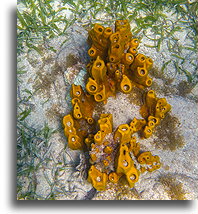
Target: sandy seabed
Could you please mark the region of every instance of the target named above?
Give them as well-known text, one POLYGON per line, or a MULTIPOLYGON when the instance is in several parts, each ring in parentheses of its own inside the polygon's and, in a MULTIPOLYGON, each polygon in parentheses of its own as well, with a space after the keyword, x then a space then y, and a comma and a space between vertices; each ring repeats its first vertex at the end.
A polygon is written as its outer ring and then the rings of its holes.
MULTIPOLYGON (((84 87, 86 72, 85 67, 87 60, 87 51, 88 47, 86 43, 87 31, 78 24, 74 24, 70 29, 70 40, 62 47, 59 46, 65 38, 61 37, 51 40, 49 45, 58 51, 55 53, 49 50, 44 49, 42 57, 35 50, 18 57, 22 60, 17 65, 23 67, 28 72, 20 76, 21 81, 18 85, 18 102, 22 100, 24 96, 27 96, 26 89, 30 91, 35 92, 30 100, 21 104, 23 107, 30 106, 32 110, 31 114, 26 118, 27 125, 37 130, 41 129, 46 123, 53 129, 59 129, 56 133, 51 136, 47 148, 41 141, 38 145, 40 149, 40 158, 35 159, 35 164, 42 162, 32 179, 36 179, 36 193, 39 199, 47 199, 53 190, 55 200, 82 200, 84 199, 101 200, 190 200, 197 199, 198 162, 197 153, 198 132, 197 89, 197 85, 191 90, 187 90, 190 86, 183 75, 170 73, 173 69, 170 66, 167 73, 163 74, 160 71, 164 58, 169 57, 169 53, 163 50, 159 53, 142 45, 149 42, 143 39, 138 52, 150 57, 154 60, 154 67, 151 72, 151 76, 154 82, 150 89, 155 90, 158 97, 165 97, 172 107, 171 111, 149 139, 139 139, 142 149, 150 151, 155 155, 159 155, 163 166, 158 170, 152 173, 146 172, 140 175, 140 178, 131 191, 126 185, 122 187, 109 185, 107 190, 99 192, 93 190, 92 185, 86 181, 86 175, 87 170, 86 166, 85 155, 79 151, 73 151, 66 147, 66 137, 64 136, 61 123, 63 116, 70 112, 71 108, 69 92, 72 83, 79 84, 84 87), (45 162, 45 158, 49 158, 51 161, 45 162)), ((141 104, 141 93, 135 88, 130 95, 118 93, 116 98, 110 97, 106 105, 96 109, 94 113, 96 115, 100 113, 112 113, 114 128, 121 124, 131 121, 134 117, 141 118, 139 111, 141 104)), ((18 182, 23 183, 23 187, 20 193, 26 192, 30 184, 30 178, 22 176, 18 178, 18 182)))

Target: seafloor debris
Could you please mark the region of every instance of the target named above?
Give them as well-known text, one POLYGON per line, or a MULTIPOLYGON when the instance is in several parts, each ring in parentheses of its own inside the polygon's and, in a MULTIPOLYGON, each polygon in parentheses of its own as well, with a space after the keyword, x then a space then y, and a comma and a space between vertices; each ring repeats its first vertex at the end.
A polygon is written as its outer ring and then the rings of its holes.
POLYGON ((149 151, 144 152, 140 151, 140 145, 133 134, 137 132, 144 138, 151 137, 154 127, 158 125, 168 111, 172 108, 167 102, 165 98, 157 98, 154 90, 145 91, 144 104, 139 111, 144 119, 138 119, 134 118, 129 124, 123 124, 113 131, 113 119, 111 114, 100 114, 100 118, 96 122, 93 117, 93 111, 98 102, 102 102, 106 103, 109 96, 115 96, 118 91, 125 93, 131 93, 132 87, 137 87, 143 90, 147 87, 151 86, 152 81, 148 74, 149 69, 151 68, 153 63, 152 59, 136 52, 139 43, 138 39, 132 37, 128 21, 124 20, 117 20, 115 24, 115 32, 110 28, 95 24, 93 29, 89 31, 89 36, 88 40, 91 44, 91 48, 87 51, 92 61, 87 65, 87 69, 89 76, 86 86, 86 91, 85 93, 80 85, 72 85, 71 93, 73 109, 71 113, 65 116, 63 119, 64 132, 68 139, 68 146, 72 149, 81 149, 89 152, 90 160, 90 167, 88 171, 88 181, 91 182, 94 188, 100 191, 106 189, 108 182, 115 183, 127 181, 128 185, 132 188, 139 178, 140 173, 147 171, 151 172, 160 168, 160 157, 152 155, 149 151))

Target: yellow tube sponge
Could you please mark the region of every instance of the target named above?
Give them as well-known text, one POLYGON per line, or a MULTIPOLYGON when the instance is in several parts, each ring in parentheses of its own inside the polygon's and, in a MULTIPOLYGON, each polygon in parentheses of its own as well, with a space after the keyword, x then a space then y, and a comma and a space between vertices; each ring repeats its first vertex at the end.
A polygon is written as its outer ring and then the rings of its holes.
POLYGON ((158 98, 153 90, 151 90, 147 92, 144 100, 144 104, 141 108, 140 110, 140 114, 147 120, 147 123, 143 130, 143 137, 147 138, 151 136, 153 132, 154 127, 160 123, 160 120, 164 118, 166 113, 170 111, 171 109, 171 105, 167 103, 166 99, 164 98, 158 98))
POLYGON ((132 38, 132 35, 129 22, 126 20, 117 20, 115 23, 115 32, 108 27, 106 28, 96 23, 93 28, 89 32, 89 40, 91 47, 88 51, 88 53, 91 58, 91 60, 87 67, 87 70, 90 76, 86 85, 86 89, 89 94, 93 95, 96 102, 102 102, 106 103, 109 96, 115 96, 117 91, 120 91, 124 93, 130 93, 133 85, 143 89, 152 85, 152 79, 148 75, 148 70, 152 68, 153 63, 152 59, 142 54, 138 53, 137 48, 139 44, 139 40, 136 38, 132 38))
POLYGON ((158 118, 162 119, 166 116, 164 115, 171 110, 171 105, 167 103, 167 102, 165 98, 161 98, 159 99, 158 99, 155 109, 155 117, 158 118))
POLYGON ((129 78, 125 75, 124 76, 123 74, 122 79, 120 83, 120 89, 123 93, 127 93, 127 94, 131 92, 132 88, 132 83, 129 78))
POLYGON ((85 93, 80 85, 78 85, 72 84, 72 87, 70 92, 72 99, 73 111, 73 115, 75 119, 82 119, 82 118, 86 120, 89 124, 93 124, 94 121, 92 117, 93 112, 95 105, 94 99, 90 95, 85 93))
POLYGON ((91 74, 94 80, 98 83, 102 83, 104 80, 105 82, 106 76, 107 69, 105 64, 103 60, 101 60, 99 56, 98 56, 94 62, 91 70, 91 74))
POLYGON ((94 59, 98 56, 99 56, 103 59, 105 59, 107 55, 108 45, 110 35, 111 37, 112 32, 111 28, 107 27, 108 28, 105 28, 102 26, 98 24, 95 24, 93 29, 91 29, 88 33, 89 35, 88 42, 90 42, 92 46, 91 47, 88 51, 89 56, 94 59))
POLYGON ((133 165, 133 162, 129 153, 128 147, 124 144, 122 144, 119 149, 118 155, 117 162, 116 172, 119 174, 120 173, 125 174, 130 170, 133 165))
POLYGON ((126 178, 129 184, 130 188, 133 188, 135 184, 139 179, 139 176, 140 172, 134 167, 132 167, 126 174, 126 178))
POLYGON ((98 121, 99 127, 101 132, 105 135, 106 135, 112 132, 113 126, 112 114, 102 114, 101 113, 100 118, 98 121))
POLYGON ((117 165, 116 172, 118 174, 124 174, 126 176, 126 180, 127 180, 130 187, 132 188, 137 181, 138 181, 139 177, 139 171, 135 168, 134 163, 129 153, 129 149, 128 149, 127 145, 123 144, 121 144, 119 149, 118 156, 116 164, 117 165))
POLYGON ((116 140, 120 142, 120 144, 122 144, 130 142, 131 138, 131 129, 129 125, 127 124, 123 124, 119 126, 115 132, 114 136, 114 140, 116 140))
POLYGON ((65 116, 64 117, 63 119, 64 133, 68 139, 68 145, 71 149, 75 150, 79 149, 83 149, 83 139, 82 141, 83 136, 82 133, 77 131, 75 127, 74 120, 70 114, 69 114, 65 116))
POLYGON ((146 124, 146 120, 144 119, 137 119, 135 118, 131 121, 130 126, 132 130, 132 134, 133 133, 140 131, 146 124))
POLYGON ((153 90, 149 90, 151 91, 148 91, 145 97, 145 102, 143 106, 141 107, 140 112, 140 113, 144 118, 148 118, 148 116, 155 116, 153 117, 160 119, 158 120, 163 119, 166 113, 171 110, 171 105, 167 103, 166 99, 164 98, 157 98, 155 92, 153 90))
POLYGON ((113 183, 118 183, 120 176, 120 175, 115 172, 111 172, 108 177, 109 181, 113 183))
POLYGON ((88 173, 88 180, 93 186, 96 190, 101 191, 105 190, 106 189, 106 185, 107 183, 108 177, 106 173, 103 173, 97 169, 94 165, 92 165, 89 170, 88 173))
POLYGON ((161 166, 160 160, 159 156, 154 156, 150 153, 152 152, 143 152, 143 153, 139 155, 138 160, 138 161, 140 164, 144 164, 144 165, 146 164, 147 166, 142 168, 142 171, 148 170, 147 171, 151 172, 160 168, 161 166))

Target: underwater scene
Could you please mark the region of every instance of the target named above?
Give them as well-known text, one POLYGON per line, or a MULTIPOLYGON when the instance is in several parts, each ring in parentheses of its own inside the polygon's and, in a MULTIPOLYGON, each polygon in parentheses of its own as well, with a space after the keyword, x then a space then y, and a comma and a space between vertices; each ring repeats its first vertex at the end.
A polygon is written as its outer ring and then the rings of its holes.
POLYGON ((114 0, 18 0, 17 5, 17 185, 17 200, 198 200, 197 188, 198 178, 198 86, 197 57, 197 26, 198 4, 197 0, 114 0))

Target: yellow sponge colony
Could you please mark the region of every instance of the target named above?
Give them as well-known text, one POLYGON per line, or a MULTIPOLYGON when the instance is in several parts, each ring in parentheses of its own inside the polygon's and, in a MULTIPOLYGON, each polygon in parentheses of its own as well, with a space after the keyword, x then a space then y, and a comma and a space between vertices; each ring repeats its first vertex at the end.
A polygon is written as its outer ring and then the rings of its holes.
POLYGON ((108 189, 108 182, 116 185, 124 179, 132 189, 139 178, 140 174, 146 171, 151 172, 160 168, 161 165, 159 156, 153 156, 150 151, 140 152, 140 143, 136 142, 136 138, 133 134, 138 132, 143 138, 147 138, 151 136, 155 127, 159 124, 171 107, 167 102, 165 98, 158 98, 153 90, 147 91, 144 97, 144 103, 139 112, 143 118, 139 119, 134 118, 129 124, 122 124, 114 130, 113 127, 113 119, 112 114, 101 114, 99 119, 96 122, 93 117, 93 111, 98 102, 102 102, 106 103, 109 96, 115 96, 118 91, 125 93, 131 93, 133 87, 138 87, 141 89, 151 86, 152 81, 148 74, 149 70, 152 66, 153 62, 150 58, 138 53, 137 49, 139 42, 137 38, 133 38, 130 30, 130 26, 127 20, 117 20, 115 24, 115 32, 110 28, 95 24, 93 28, 89 32, 88 40, 91 46, 88 52, 91 59, 87 67, 87 71, 89 75, 86 85, 86 93, 80 85, 72 85, 71 90, 71 101, 73 108, 70 114, 64 116, 63 121, 64 133, 68 140, 69 149, 89 151, 89 157, 90 167, 88 171, 88 180, 96 190, 101 191, 108 189))
POLYGON ((109 96, 115 96, 117 91, 121 91, 124 93, 130 93, 134 85, 142 89, 148 86, 151 86, 152 82, 151 78, 148 76, 148 72, 151 68, 153 63, 152 59, 141 54, 137 54, 137 49, 139 42, 137 38, 132 38, 132 34, 130 30, 130 26, 127 20, 117 20, 115 24, 115 33, 109 27, 105 28, 101 25, 95 24, 93 29, 89 31, 89 38, 88 40, 91 45, 91 47, 88 51, 89 56, 91 57, 91 62, 87 65, 87 69, 90 75, 86 85, 86 89, 89 94, 94 95, 95 102, 106 102, 109 96))

